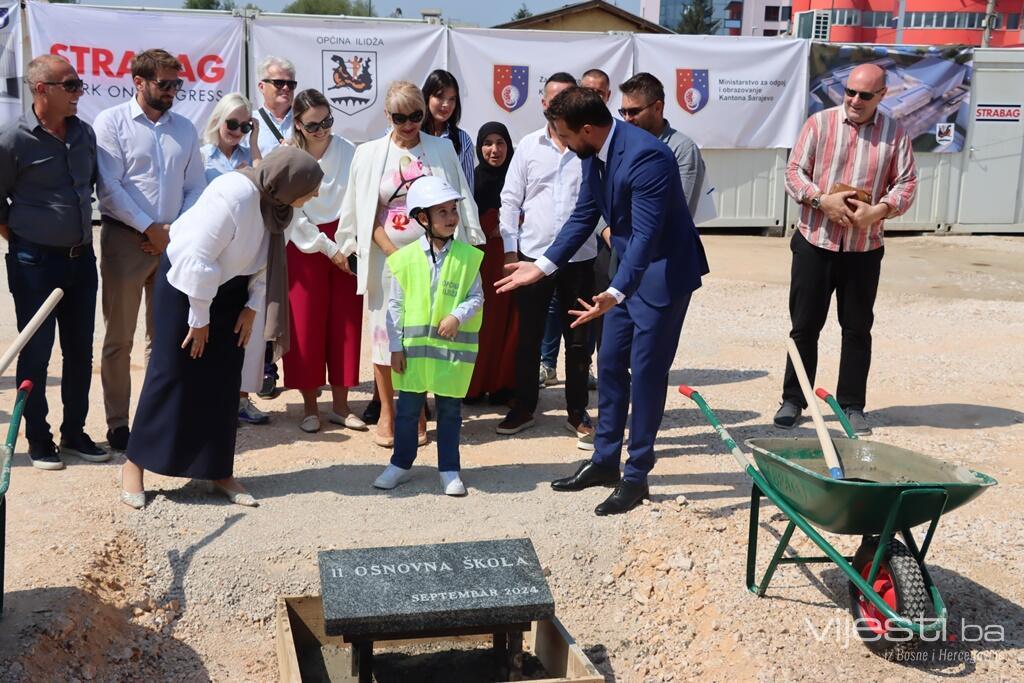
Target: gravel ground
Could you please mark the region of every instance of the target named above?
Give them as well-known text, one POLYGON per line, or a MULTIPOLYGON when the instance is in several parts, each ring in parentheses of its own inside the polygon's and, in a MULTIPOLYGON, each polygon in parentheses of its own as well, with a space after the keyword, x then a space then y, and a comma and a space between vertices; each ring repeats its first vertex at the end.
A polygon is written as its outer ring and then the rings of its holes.
MULTIPOLYGON (((369 486, 389 455, 364 434, 333 427, 311 437, 297 430, 302 404, 292 392, 262 404, 275 418, 271 426, 240 429, 236 473, 261 503, 257 510, 233 506, 188 481, 149 476, 149 505, 139 514, 117 502, 117 466, 71 462, 64 473, 39 472, 17 455, 8 510, 6 601, 0 639, 0 680, 167 680, 268 681, 277 679, 273 609, 277 596, 318 593, 316 554, 321 549, 529 536, 547 569, 558 616, 610 681, 860 679, 887 680, 979 674, 988 679, 1019 680, 1024 672, 1024 579, 1021 473, 1013 466, 1024 445, 1024 277, 1024 240, 1005 237, 920 237, 889 240, 876 312, 874 356, 868 407, 876 438, 976 469, 999 479, 999 486, 942 520, 929 554, 929 570, 948 603, 953 641, 904 651, 897 659, 874 656, 853 637, 845 578, 830 565, 780 568, 765 599, 746 592, 744 575, 750 484, 690 402, 670 391, 649 504, 626 516, 599 519, 591 514, 605 490, 556 495, 546 482, 571 470, 582 456, 564 430, 561 386, 543 390, 539 425, 517 438, 492 434, 501 415, 490 408, 467 407, 462 467, 470 496, 453 500, 440 494, 432 445, 426 448, 413 480, 390 494, 369 486), (977 624, 988 628, 987 642, 973 642, 977 624)), ((705 239, 714 273, 694 298, 670 381, 697 386, 738 440, 768 435, 780 388, 787 321, 788 252, 784 240, 715 235, 705 239)), ((834 387, 840 341, 838 326, 831 320, 823 333, 819 385, 834 387)), ((768 504, 761 512, 759 568, 786 525, 768 504)), ((97 366, 89 430, 98 440, 104 432, 97 366)), ((4 297, 0 344, 14 337, 12 305, 4 297)), ((10 409, 13 379, 0 379, 0 407, 10 409)), ((842 551, 853 554, 858 538, 830 537, 842 551)), ((369 397, 365 383, 352 397, 358 410, 369 397)), ((51 367, 51 405, 61 370, 51 367)), ((806 539, 796 538, 798 552, 815 550, 806 539)), ((142 355, 138 354, 135 391, 141 386, 142 355)), ((814 436, 808 422, 798 432, 814 436)))

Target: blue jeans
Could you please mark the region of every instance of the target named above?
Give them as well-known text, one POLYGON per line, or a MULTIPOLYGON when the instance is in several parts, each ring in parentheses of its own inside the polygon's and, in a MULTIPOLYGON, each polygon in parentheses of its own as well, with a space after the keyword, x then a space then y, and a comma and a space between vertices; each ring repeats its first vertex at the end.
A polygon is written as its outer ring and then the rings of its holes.
POLYGON ((556 370, 563 328, 563 323, 558 296, 556 291, 552 296, 549 306, 544 331, 544 335, 541 347, 541 361, 544 366, 556 370))
MULTIPOLYGON (((403 469, 410 469, 417 455, 419 418, 426 400, 426 394, 400 391, 398 397, 395 421, 394 451, 390 463, 403 469)), ((461 399, 435 395, 437 434, 438 468, 441 472, 460 471, 460 459, 459 446, 461 427, 461 399)))
POLYGON ((25 407, 26 438, 31 443, 43 445, 51 442, 52 436, 47 419, 48 407, 46 398, 47 370, 55 338, 58 333, 63 361, 59 387, 63 404, 63 422, 59 430, 63 436, 74 438, 82 433, 89 406, 89 393, 92 377, 93 339, 98 283, 95 254, 91 245, 85 245, 76 257, 14 238, 6 258, 9 288, 13 296, 19 332, 24 327, 55 288, 63 288, 63 298, 22 350, 17 361, 16 381, 31 380, 34 386, 25 407))

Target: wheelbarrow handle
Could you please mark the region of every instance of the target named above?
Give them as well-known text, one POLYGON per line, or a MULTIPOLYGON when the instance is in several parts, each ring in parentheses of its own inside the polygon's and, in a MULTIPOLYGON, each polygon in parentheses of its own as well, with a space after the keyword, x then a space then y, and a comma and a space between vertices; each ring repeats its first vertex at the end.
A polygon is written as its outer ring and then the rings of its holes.
POLYGON ((830 392, 820 387, 815 390, 815 394, 830 407, 840 423, 849 439, 858 439, 844 411, 830 392))
POLYGON ((686 385, 680 385, 677 390, 683 395, 695 402, 710 424, 714 428, 741 468, 744 472, 749 468, 757 469, 755 464, 748 454, 740 449, 725 427, 721 425, 713 411, 696 389, 686 385))

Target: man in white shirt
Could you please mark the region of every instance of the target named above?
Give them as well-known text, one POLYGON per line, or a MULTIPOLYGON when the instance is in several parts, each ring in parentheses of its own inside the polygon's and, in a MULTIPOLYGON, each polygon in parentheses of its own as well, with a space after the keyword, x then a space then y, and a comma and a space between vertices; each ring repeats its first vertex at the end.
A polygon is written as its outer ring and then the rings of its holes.
MULTIPOLYGON (((593 293, 593 261, 596 255, 596 242, 591 240, 576 252, 569 263, 551 276, 518 290, 519 334, 516 362, 516 395, 513 408, 497 428, 498 434, 515 434, 534 425, 539 389, 537 378, 541 344, 550 301, 556 290, 562 308, 563 332, 566 343, 566 401, 568 416, 567 427, 576 435, 581 448, 592 449, 593 428, 587 414, 589 355, 587 326, 571 328, 568 310, 577 305, 577 299, 589 300, 593 293)), ((522 138, 517 146, 501 194, 500 229, 504 244, 506 264, 522 261, 535 261, 550 246, 575 207, 582 179, 582 167, 579 158, 558 139, 548 125, 522 138)), ((559 93, 576 84, 571 75, 560 72, 550 76, 545 85, 542 108, 559 93)))
POLYGON ((263 98, 263 104, 256 111, 261 123, 258 135, 258 144, 262 155, 267 155, 283 141, 291 139, 294 125, 292 107, 297 86, 294 64, 288 60, 274 56, 267 56, 257 67, 258 81, 257 86, 263 98))
POLYGON ((101 244, 102 307, 106 329, 102 354, 101 371, 110 447, 124 451, 129 437, 129 412, 131 389, 130 358, 142 294, 146 296, 147 358, 152 331, 153 317, 150 302, 160 256, 169 243, 169 224, 196 202, 206 184, 197 131, 189 120, 170 111, 177 92, 182 87, 181 66, 177 59, 163 49, 151 49, 137 54, 132 61, 132 75, 137 93, 133 99, 99 113, 94 123, 98 156, 98 199, 102 217, 101 244))

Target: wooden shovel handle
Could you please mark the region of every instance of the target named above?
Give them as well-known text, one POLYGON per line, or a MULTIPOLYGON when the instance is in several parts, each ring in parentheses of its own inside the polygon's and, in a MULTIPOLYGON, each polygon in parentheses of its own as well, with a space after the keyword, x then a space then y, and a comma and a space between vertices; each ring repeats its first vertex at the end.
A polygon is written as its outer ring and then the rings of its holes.
POLYGON ((815 399, 811 385, 797 348, 792 338, 787 337, 787 350, 795 371, 815 427, 816 431, 830 475, 834 479, 843 479, 843 473, 838 456, 815 399))

